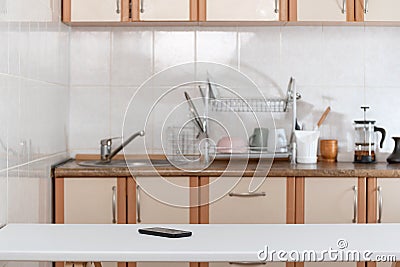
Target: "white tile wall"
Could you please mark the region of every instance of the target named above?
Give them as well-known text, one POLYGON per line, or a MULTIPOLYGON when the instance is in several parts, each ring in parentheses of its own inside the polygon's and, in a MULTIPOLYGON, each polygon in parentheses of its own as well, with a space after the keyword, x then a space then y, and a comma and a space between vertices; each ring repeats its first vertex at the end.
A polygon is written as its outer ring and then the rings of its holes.
MULTIPOLYGON (((69 126, 68 122, 69 102, 69 28, 60 22, 60 10, 61 0, 16 0, 6 2, 6 12, 0 14, 0 95, 0 164, 0 224, 17 222, 32 223, 47 223, 52 221, 51 206, 51 188, 50 165, 67 157, 68 136, 69 126)), ((39 266, 37 263, 23 263, 26 267, 39 266)), ((23 266, 19 263, 10 263, 6 266, 23 266)), ((39 265, 50 266, 47 262, 39 265)))
MULTIPOLYGON (((86 100, 103 103, 106 93, 104 87, 110 88, 108 111, 99 111, 104 115, 109 112, 109 121, 100 122, 97 117, 92 114, 96 123, 84 130, 84 137, 88 141, 78 145, 77 140, 82 140, 82 132, 71 126, 71 148, 73 154, 81 151, 98 153, 98 142, 101 135, 111 132, 111 136, 120 135, 122 113, 128 100, 143 81, 154 73, 169 67, 194 60, 215 62, 237 68, 254 81, 266 96, 284 97, 290 76, 296 77, 298 88, 303 97, 299 104, 299 120, 309 128, 314 127, 320 115, 329 104, 333 110, 321 130, 321 138, 337 138, 340 142, 340 153, 344 155, 341 159, 349 159, 353 149, 353 121, 362 117, 360 105, 371 105, 370 118, 377 118, 378 124, 386 128, 389 136, 400 133, 394 116, 387 114, 395 114, 396 101, 399 97, 399 89, 400 53, 397 48, 399 28, 395 27, 361 27, 319 26, 315 27, 260 27, 226 28, 142 28, 135 29, 119 28, 76 29, 72 32, 71 55, 71 123, 76 126, 88 123, 85 113, 93 108, 90 102, 86 111, 75 106, 83 93, 86 100), (108 46, 111 35, 111 47, 108 46)), ((132 130, 139 130, 147 114, 140 114, 140 108, 150 107, 156 96, 150 94, 160 94, 159 90, 147 84, 146 89, 130 120, 132 130)), ((169 110, 159 111, 157 117, 148 123, 153 127, 146 142, 152 145, 156 151, 161 149, 160 136, 161 123, 169 110)), ((290 130, 290 114, 275 114, 276 125, 290 130)), ((383 152, 390 152, 394 144, 390 141, 384 145, 383 152)), ((171 106, 181 103, 183 97, 177 96, 171 106)), ((179 80, 179 73, 172 76, 168 82, 179 80)), ((132 152, 141 152, 138 145, 133 145, 132 152)), ((244 89, 241 93, 250 94, 244 89)))

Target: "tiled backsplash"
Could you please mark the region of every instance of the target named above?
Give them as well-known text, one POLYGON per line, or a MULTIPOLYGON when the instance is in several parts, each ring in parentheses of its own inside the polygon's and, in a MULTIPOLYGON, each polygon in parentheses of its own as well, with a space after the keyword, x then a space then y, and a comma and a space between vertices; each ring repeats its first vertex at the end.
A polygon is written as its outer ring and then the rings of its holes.
MULTIPOLYGON (((400 94, 398 87, 400 83, 400 77, 397 73, 400 69, 400 53, 396 47, 400 34, 400 27, 362 27, 358 26, 334 27, 319 27, 250 27, 228 28, 74 28, 71 33, 70 71, 71 75, 70 150, 73 154, 81 152, 91 152, 98 153, 98 143, 101 138, 121 135, 122 121, 126 106, 134 92, 150 75, 176 64, 197 61, 208 61, 226 64, 238 69, 250 77, 266 95, 275 96, 285 94, 288 81, 291 75, 296 78, 299 91, 303 96, 299 104, 298 118, 311 129, 327 106, 331 106, 332 111, 321 130, 322 138, 338 138, 340 143, 340 159, 350 160, 353 149, 353 120, 362 118, 361 105, 370 105, 369 118, 376 119, 378 125, 386 128, 389 137, 400 134, 400 126, 396 121, 396 108, 400 94)), ((290 114, 276 115, 277 126, 290 129, 290 114)), ((394 144, 392 140, 387 140, 382 152, 390 152, 394 144)), ((157 136, 153 136, 153 146, 156 151, 160 147, 157 136)), ((158 132, 159 124, 153 123, 150 134, 158 132)), ((144 96, 142 100, 144 104, 150 100, 144 96)), ((138 129, 142 126, 138 123, 138 129)))
MULTIPOLYGON (((61 0, 47 1, 37 0, 0 1, 5 4, 0 13, 0 158, 0 224, 9 223, 46 223, 51 222, 51 188, 50 165, 67 157, 69 97, 69 41, 70 29, 60 22, 61 0)), ((8 263, 7 266, 51 266, 45 263, 8 263)))

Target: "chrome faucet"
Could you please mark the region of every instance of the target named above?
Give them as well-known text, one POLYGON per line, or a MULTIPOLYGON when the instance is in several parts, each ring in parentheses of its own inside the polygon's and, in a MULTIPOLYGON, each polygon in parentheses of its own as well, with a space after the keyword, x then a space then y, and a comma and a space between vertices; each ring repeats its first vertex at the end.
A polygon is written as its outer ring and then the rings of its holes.
POLYGON ((112 140, 115 139, 119 139, 119 137, 115 138, 110 138, 104 139, 100 141, 100 147, 101 161, 107 162, 111 161, 113 157, 117 155, 120 151, 138 136, 142 136, 146 135, 144 131, 140 131, 135 133, 128 138, 119 146, 113 151, 112 150, 112 140))

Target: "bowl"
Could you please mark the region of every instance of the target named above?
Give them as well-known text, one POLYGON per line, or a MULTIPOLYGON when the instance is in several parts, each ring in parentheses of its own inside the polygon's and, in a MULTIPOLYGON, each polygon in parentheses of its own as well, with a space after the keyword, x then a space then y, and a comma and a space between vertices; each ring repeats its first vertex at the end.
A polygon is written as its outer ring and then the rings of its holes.
POLYGON ((244 153, 248 152, 248 147, 247 143, 243 138, 237 137, 233 137, 225 136, 220 139, 217 144, 217 152, 220 153, 244 153))

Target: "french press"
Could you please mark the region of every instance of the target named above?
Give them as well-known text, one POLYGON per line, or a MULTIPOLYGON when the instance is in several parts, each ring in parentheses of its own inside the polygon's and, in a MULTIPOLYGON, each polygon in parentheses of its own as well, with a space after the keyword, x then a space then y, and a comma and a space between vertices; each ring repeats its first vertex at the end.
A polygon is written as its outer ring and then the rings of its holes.
POLYGON ((366 111, 370 108, 365 106, 360 107, 364 112, 364 120, 358 120, 354 121, 355 125, 355 146, 354 163, 374 163, 376 160, 375 149, 376 151, 376 137, 375 132, 380 132, 382 136, 380 143, 380 148, 382 148, 386 135, 386 131, 382 128, 375 126, 375 121, 366 119, 366 111))

